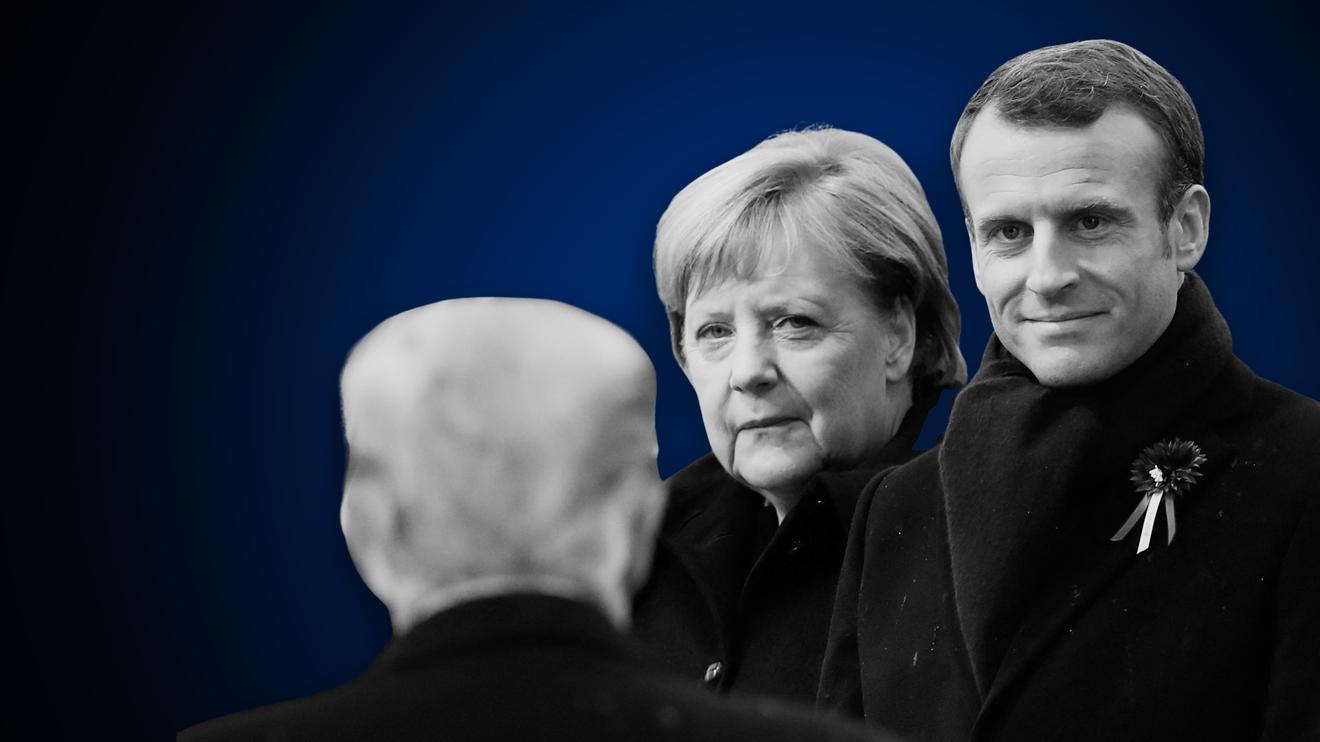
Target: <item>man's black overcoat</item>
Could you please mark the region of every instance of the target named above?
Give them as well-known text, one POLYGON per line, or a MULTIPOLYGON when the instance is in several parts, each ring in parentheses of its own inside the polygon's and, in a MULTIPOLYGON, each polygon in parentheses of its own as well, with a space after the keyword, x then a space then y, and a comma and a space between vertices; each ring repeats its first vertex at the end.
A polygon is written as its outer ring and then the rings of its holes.
POLYGON ((773 701, 734 703, 718 699, 679 680, 647 672, 622 637, 597 610, 577 602, 550 596, 519 595, 477 600, 445 610, 393 641, 364 675, 346 685, 323 694, 213 720, 180 733, 181 742, 264 740, 787 740, 821 739, 858 741, 869 738, 858 728, 821 720, 773 701))
POLYGON ((1203 285, 1190 275, 1171 327, 1149 352, 1105 388, 1064 393, 1040 388, 994 340, 976 380, 957 398, 944 444, 880 478, 863 492, 843 569, 821 688, 821 706, 857 713, 920 740, 1287 740, 1320 739, 1320 404, 1257 377, 1229 351, 1228 332, 1203 285), (1206 456, 1197 481, 1176 499, 1176 534, 1170 543, 1162 511, 1149 549, 1137 554, 1139 525, 1118 542, 1112 539, 1139 501, 1132 461, 1151 443, 1176 439, 1195 442, 1206 456))

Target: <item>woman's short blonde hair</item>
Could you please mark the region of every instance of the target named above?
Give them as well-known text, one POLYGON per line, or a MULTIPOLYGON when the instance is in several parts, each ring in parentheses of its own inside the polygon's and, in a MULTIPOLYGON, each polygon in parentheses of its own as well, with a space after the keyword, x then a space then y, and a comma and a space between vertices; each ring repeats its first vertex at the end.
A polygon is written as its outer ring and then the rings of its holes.
POLYGON ((880 310, 887 313, 906 305, 913 313, 918 338, 910 374, 918 390, 965 384, 967 367, 958 346, 960 313, 948 285, 948 269, 939 228, 915 175, 892 149, 868 136, 831 127, 781 133, 697 178, 674 197, 658 223, 654 255, 657 289, 669 315, 674 351, 681 365, 684 312, 688 297, 729 278, 750 278, 765 259, 781 258, 796 249, 822 249, 842 272, 856 277, 880 310))

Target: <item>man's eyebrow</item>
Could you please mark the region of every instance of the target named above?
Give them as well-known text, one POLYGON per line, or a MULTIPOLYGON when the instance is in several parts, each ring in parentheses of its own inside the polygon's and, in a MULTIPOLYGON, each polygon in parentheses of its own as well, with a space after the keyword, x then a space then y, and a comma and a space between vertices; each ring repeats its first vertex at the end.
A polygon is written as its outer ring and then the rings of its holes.
POLYGON ((1005 214, 993 214, 977 219, 974 223, 974 230, 977 236, 981 237, 998 227, 1008 224, 1018 224, 1023 223, 1023 219, 1005 214))
POLYGON ((1070 216, 1074 216, 1085 213, 1097 213, 1116 218, 1130 218, 1135 215, 1131 207, 1108 199, 1092 199, 1069 205, 1065 212, 1070 216))
MULTIPOLYGON (((1127 220, 1135 217, 1135 212, 1130 206, 1108 199, 1096 198, 1065 205, 1059 212, 1069 219, 1088 213, 1097 213, 1119 220, 1127 220)), ((991 214, 975 220, 973 224, 975 232, 979 238, 998 227, 1008 224, 1021 224, 1027 222, 1023 219, 1007 212, 991 213, 991 214)))

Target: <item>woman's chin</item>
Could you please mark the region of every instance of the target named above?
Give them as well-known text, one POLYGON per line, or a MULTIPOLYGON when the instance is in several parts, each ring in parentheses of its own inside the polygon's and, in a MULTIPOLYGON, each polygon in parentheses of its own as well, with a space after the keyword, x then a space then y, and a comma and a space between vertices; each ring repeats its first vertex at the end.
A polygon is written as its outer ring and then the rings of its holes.
POLYGON ((735 475, 749 488, 760 493, 781 499, 794 498, 802 492, 810 478, 820 471, 824 462, 819 455, 792 455, 779 450, 755 454, 735 461, 735 475))

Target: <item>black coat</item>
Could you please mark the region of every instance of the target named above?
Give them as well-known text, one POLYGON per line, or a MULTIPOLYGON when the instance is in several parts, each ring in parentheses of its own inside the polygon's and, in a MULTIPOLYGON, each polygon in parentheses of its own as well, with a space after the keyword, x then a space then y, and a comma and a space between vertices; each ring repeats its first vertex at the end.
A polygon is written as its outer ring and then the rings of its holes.
MULTIPOLYGON (((1167 740, 1320 739, 1320 404, 1258 378, 1227 350, 1227 327, 1218 341, 1192 331, 1219 318, 1202 286, 1181 292, 1175 321, 1154 349, 1103 394, 1041 392, 1058 409, 1033 419, 1043 429, 1072 414, 1094 429, 1061 438, 1011 428, 1012 405, 997 407, 997 419, 966 420, 976 405, 956 400, 944 446, 886 474, 863 493, 850 539, 821 687, 821 706, 855 713, 919 740, 1167 740), (1198 443, 1208 457, 1199 482, 1177 501, 1177 536, 1169 543, 1162 522, 1148 551, 1136 554, 1137 533, 1111 540, 1138 500, 1128 469, 1137 428, 1141 445, 1175 436, 1198 443), (1001 440, 999 456, 960 458, 949 453, 953 445, 993 454, 1001 440), (996 474, 1016 471, 1018 493, 996 474), (1206 350, 1212 340, 1226 346, 1221 359, 1206 350), (1155 423, 1173 398, 1177 414, 1155 423), (1042 491, 1039 483, 1053 481, 1057 492, 1042 491)), ((977 395, 982 374, 963 394, 977 395)), ((1010 385, 1007 374, 991 381, 1010 385)))
POLYGON ((874 459, 852 471, 823 473, 813 479, 803 497, 777 528, 774 510, 756 493, 735 482, 709 453, 666 481, 670 498, 651 576, 634 603, 634 629, 654 661, 713 690, 760 693, 810 703, 814 701, 836 585, 850 519, 862 487, 881 469, 907 460, 936 394, 914 404, 893 439, 874 459))
POLYGON ((814 717, 808 712, 770 701, 737 704, 717 699, 678 680, 647 673, 620 635, 595 608, 557 597, 520 595, 478 600, 441 612, 391 643, 364 675, 340 688, 311 697, 217 719, 179 733, 180 742, 264 740, 846 740, 870 739, 860 728, 814 717))

